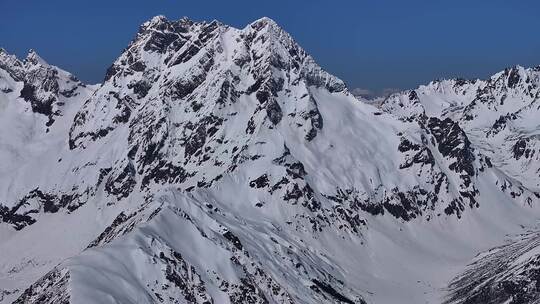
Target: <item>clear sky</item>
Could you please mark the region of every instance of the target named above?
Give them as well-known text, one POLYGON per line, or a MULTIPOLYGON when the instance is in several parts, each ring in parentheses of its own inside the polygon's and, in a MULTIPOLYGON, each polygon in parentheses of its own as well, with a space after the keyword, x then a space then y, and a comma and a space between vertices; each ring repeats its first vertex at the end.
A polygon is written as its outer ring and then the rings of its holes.
POLYGON ((33 48, 46 60, 73 73, 85 82, 98 82, 102 80, 106 69, 133 38, 140 24, 155 15, 162 14, 173 20, 186 16, 195 20, 218 20, 239 28, 264 15, 272 18, 294 37, 326 70, 344 80, 350 88, 359 87, 379 91, 385 88, 411 88, 437 78, 462 76, 468 78, 485 77, 506 67, 517 64, 528 66, 540 65, 540 0, 456 0, 450 1, 428 0, 270 0, 265 1, 245 0, 100 0, 89 1, 68 0, 0 0, 0 47, 19 56, 25 56, 28 49, 33 48))

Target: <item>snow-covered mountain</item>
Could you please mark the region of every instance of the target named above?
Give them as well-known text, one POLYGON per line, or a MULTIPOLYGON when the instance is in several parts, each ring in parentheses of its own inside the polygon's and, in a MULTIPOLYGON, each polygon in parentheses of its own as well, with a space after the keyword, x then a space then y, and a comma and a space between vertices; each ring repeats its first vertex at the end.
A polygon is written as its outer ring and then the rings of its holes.
MULTIPOLYGON (((396 94, 385 100, 381 107, 384 111, 394 114, 404 120, 421 122, 432 117, 454 121, 467 134, 472 146, 490 159, 490 164, 506 176, 505 180, 498 184, 503 191, 509 187, 514 187, 510 194, 516 198, 523 197, 523 193, 530 192, 535 196, 526 195, 525 202, 530 205, 536 204, 540 197, 540 154, 540 122, 537 118, 540 113, 540 67, 526 69, 519 66, 514 66, 494 75, 488 79, 471 81, 460 79, 436 81, 414 90, 396 94)), ((513 237, 508 243, 479 256, 464 273, 456 277, 450 285, 451 293, 448 303, 534 303, 540 300, 540 294, 537 290, 539 249, 537 240, 538 231, 525 231, 523 236, 513 237)))
POLYGON ((479 299, 455 291, 464 286, 457 278, 478 253, 504 243, 506 234, 518 233, 534 224, 540 215, 535 115, 540 73, 537 69, 512 68, 485 81, 448 80, 390 96, 378 108, 358 101, 338 78, 326 73, 276 22, 264 17, 239 30, 217 22, 171 21, 160 15, 143 24, 132 42, 109 68, 102 85, 86 86, 68 73, 48 64, 32 51, 23 62, 0 50, 0 154, 2 158, 0 189, 0 303, 346 303, 431 303, 479 299))

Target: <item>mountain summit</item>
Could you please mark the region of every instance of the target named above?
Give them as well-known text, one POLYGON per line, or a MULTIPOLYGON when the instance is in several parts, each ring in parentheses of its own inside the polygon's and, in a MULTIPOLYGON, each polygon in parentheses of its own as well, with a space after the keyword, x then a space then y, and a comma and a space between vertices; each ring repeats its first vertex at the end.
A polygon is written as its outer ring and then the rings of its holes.
MULTIPOLYGON (((358 101, 339 79, 324 71, 274 20, 264 17, 239 30, 216 21, 199 22, 184 18, 175 22, 159 15, 142 24, 133 40, 107 71, 102 85, 88 86, 32 53, 23 61, 0 51, 0 116, 4 118, 0 132, 0 156, 3 161, 0 182, 0 250, 3 254, 0 281, 0 303, 255 303, 373 303, 467 301, 475 297, 446 295, 448 285, 479 252, 501 244, 505 234, 517 233, 538 219, 538 176, 518 165, 538 155, 531 117, 536 109, 538 80, 532 70, 505 71, 484 82, 446 81, 389 96, 377 108, 358 101), (508 115, 508 139, 519 135, 527 142, 508 152, 488 140, 494 115, 508 115), (518 160, 509 164, 509 155, 518 160)), ((517 291, 495 295, 503 300, 516 295, 517 291)))

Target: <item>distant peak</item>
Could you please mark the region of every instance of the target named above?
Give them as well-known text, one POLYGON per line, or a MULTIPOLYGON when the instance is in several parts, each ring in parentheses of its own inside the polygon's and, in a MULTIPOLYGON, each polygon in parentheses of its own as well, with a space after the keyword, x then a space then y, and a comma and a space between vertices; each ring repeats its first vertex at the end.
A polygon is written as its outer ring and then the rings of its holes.
POLYGON ((26 61, 31 63, 33 64, 48 65, 48 63, 38 55, 36 51, 32 49, 30 49, 26 57, 26 61))

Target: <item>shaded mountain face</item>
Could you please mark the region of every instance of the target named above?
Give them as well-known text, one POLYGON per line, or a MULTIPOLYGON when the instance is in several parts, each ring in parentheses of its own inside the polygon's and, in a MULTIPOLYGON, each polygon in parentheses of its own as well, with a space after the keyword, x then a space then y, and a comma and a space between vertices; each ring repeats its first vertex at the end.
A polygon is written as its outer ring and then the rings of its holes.
MULTIPOLYGON (((7 160, 0 183, 0 251, 5 252, 0 281, 0 302, 35 303, 349 303, 442 302, 445 284, 478 252, 502 241, 501 237, 535 221, 538 215, 538 177, 499 158, 504 150, 487 139, 515 134, 515 125, 532 126, 519 115, 495 136, 481 138, 476 115, 499 115, 504 90, 507 107, 520 97, 523 104, 537 100, 535 70, 506 71, 486 82, 448 81, 391 96, 383 102, 380 109, 362 103, 349 93, 342 81, 322 70, 306 52, 275 22, 265 17, 239 30, 217 22, 171 21, 160 15, 143 24, 133 41, 110 67, 101 86, 86 86, 62 70, 47 64, 33 51, 24 62, 0 52, 0 115, 9 118, 0 134, 0 152, 7 160)), ((515 165, 535 160, 533 137, 510 152, 515 165)), ((489 126, 489 118, 477 118, 489 126)))

